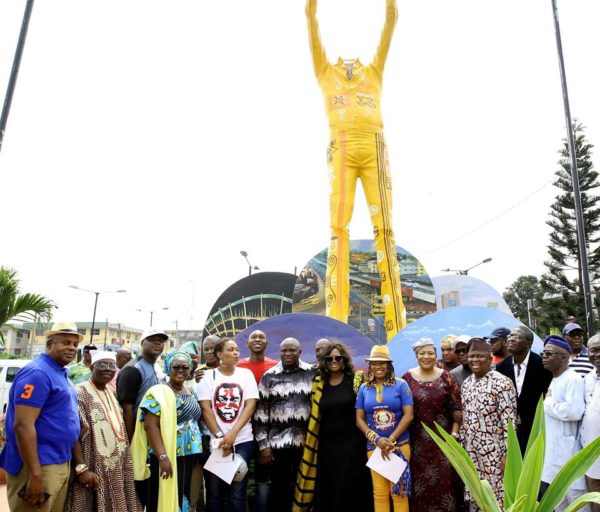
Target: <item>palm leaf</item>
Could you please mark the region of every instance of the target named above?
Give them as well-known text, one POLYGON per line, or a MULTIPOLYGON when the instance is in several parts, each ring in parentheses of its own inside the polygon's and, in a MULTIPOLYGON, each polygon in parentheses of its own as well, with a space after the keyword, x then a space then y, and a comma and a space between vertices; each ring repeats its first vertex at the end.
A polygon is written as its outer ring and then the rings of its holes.
POLYGON ((536 411, 532 427, 525 452, 525 457, 532 446, 534 441, 541 433, 545 431, 544 411, 543 404, 543 397, 540 398, 536 407, 536 411))
POLYGON ((517 499, 516 499, 510 507, 506 509, 506 512, 527 512, 524 507, 527 496, 521 496, 517 499))
POLYGON ((516 496, 521 496, 526 495, 524 506, 524 510, 529 511, 535 511, 543 467, 545 447, 545 436, 543 430, 541 434, 535 439, 530 449, 526 454, 523 464, 523 466, 516 490, 516 496))
POLYGON ((500 508, 497 501, 492 488, 490 484, 487 480, 480 480, 480 481, 484 503, 478 503, 481 509, 486 512, 500 512, 500 508))
POLYGON ((21 321, 30 320, 35 322, 38 319, 49 321, 52 316, 52 311, 55 306, 52 301, 41 295, 26 293, 19 296, 19 281, 15 270, 4 267, 0 267, 0 327, 6 324, 10 321, 21 321))
MULTIPOLYGON (((472 461, 462 446, 450 435, 441 427, 436 422, 435 425, 440 435, 437 434, 422 422, 424 428, 448 459, 470 492, 472 497, 481 508, 487 502, 484 493, 479 475, 472 461)), ((499 509, 496 502, 496 508, 489 511, 494 512, 499 509)))
POLYGON ((566 494, 576 480, 585 474, 585 473, 598 458, 600 455, 600 436, 572 457, 561 469, 556 476, 541 500, 538 512, 550 512, 556 508, 563 500, 566 494))
POLYGON ((578 498, 567 507, 563 512, 575 512, 580 509, 584 507, 588 503, 593 503, 600 504, 600 492, 591 492, 583 495, 578 498))
POLYGON ((517 488, 523 465, 523 462, 519 444, 515 430, 511 422, 509 420, 508 429, 507 454, 504 475, 504 505, 505 509, 509 509, 516 499, 517 495, 517 488))

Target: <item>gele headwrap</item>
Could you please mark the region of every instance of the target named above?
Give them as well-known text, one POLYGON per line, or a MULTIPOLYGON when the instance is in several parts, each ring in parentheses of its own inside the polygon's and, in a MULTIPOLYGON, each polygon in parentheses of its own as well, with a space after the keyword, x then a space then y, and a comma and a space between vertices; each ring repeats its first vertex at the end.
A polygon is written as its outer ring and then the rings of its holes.
POLYGON ((171 364, 174 359, 182 359, 186 361, 191 368, 193 363, 190 354, 180 349, 175 349, 168 354, 165 358, 164 367, 166 374, 170 373, 171 364))

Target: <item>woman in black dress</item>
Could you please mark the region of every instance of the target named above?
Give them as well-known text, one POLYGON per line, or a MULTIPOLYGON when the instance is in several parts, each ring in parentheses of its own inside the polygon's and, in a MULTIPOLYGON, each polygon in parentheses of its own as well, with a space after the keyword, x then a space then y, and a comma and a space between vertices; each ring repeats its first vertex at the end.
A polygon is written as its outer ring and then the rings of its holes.
MULTIPOLYGON (((356 391, 364 379, 364 372, 355 372, 351 356, 345 344, 336 342, 329 345, 319 360, 319 375, 314 379, 312 413, 318 412, 318 421, 311 421, 310 428, 316 436, 316 476, 316 487, 313 500, 302 494, 302 466, 299 475, 295 504, 292 510, 308 510, 312 507, 322 512, 338 512, 352 510, 359 510, 369 512, 373 510, 371 479, 366 463, 367 457, 364 449, 365 439, 356 426, 356 391)), ((304 460, 307 459, 309 448, 305 448, 304 460)))

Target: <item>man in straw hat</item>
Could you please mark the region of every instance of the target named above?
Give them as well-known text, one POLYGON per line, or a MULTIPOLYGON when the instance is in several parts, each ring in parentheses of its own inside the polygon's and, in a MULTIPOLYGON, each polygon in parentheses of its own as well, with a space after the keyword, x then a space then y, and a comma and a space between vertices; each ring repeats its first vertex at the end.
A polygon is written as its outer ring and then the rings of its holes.
POLYGON ((6 444, 0 456, 0 465, 7 473, 7 495, 10 510, 14 512, 42 511, 47 512, 62 512, 67 493, 72 452, 80 433, 80 426, 75 389, 68 379, 66 367, 73 361, 77 353, 77 347, 83 338, 77 331, 76 323, 59 322, 46 332, 46 352, 20 370, 11 386, 6 419, 6 444))
MULTIPOLYGON (((481 478, 489 482, 499 503, 503 502, 504 491, 503 484, 503 477, 507 446, 508 422, 515 424, 517 415, 517 405, 515 389, 511 380, 492 369, 492 353, 490 345, 481 338, 472 338, 468 345, 468 362, 471 374, 462 384, 463 418, 460 435, 464 447, 471 458, 481 478)), ((470 510, 478 510, 472 502, 470 510)))

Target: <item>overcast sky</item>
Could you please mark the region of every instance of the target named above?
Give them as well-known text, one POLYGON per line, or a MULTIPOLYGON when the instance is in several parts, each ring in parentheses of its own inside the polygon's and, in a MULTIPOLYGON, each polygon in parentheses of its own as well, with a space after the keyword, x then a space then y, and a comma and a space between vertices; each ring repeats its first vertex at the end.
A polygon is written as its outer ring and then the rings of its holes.
MULTIPOLYGON (((56 319, 92 320, 93 296, 68 288, 70 284, 99 291, 126 289, 126 294, 100 296, 97 318, 144 328, 150 316, 134 310, 170 308, 155 314, 155 326, 201 327, 212 304, 224 289, 248 272, 239 250, 247 250, 251 263, 264 270, 293 272, 329 243, 326 153, 328 130, 322 98, 314 76, 307 41, 303 0, 174 0, 109 0, 97 1, 53 0, 36 2, 0 161, 1 202, 4 221, 0 263, 18 269, 24 290, 45 294, 60 305, 56 319)), ((392 169, 396 242, 418 257, 434 277, 443 268, 467 268, 488 257, 494 259, 471 273, 501 291, 521 274, 542 274, 548 236, 546 221, 556 189, 551 186, 562 138, 566 135, 550 0, 418 0, 398 0, 399 18, 384 76, 383 116, 392 169)), ((561 25, 572 112, 586 127, 589 142, 600 145, 600 73, 598 67, 600 3, 596 0, 560 0, 561 25)), ((319 20, 329 59, 358 56, 368 64, 377 45, 384 14, 384 0, 319 0, 319 20)), ((26 0, 0 1, 0 95, 5 91, 26 0)), ((359 187, 350 234, 355 239, 372 237, 368 212, 359 187)))

